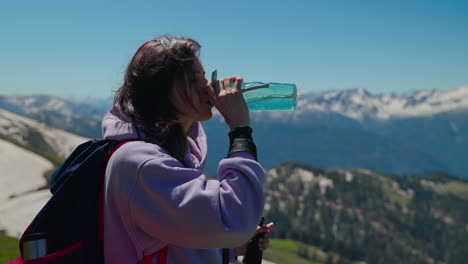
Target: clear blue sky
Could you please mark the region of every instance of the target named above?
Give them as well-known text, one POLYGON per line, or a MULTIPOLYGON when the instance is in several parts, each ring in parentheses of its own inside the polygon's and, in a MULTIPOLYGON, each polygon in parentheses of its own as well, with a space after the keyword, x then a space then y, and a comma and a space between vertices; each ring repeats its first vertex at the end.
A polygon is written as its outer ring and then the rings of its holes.
POLYGON ((161 34, 194 38, 202 44, 201 58, 207 72, 216 67, 220 76, 243 76, 246 81, 268 81, 296 83, 301 90, 320 91, 333 89, 364 88, 374 93, 387 92, 401 92, 433 88, 446 89, 468 84, 468 0, 361 1, 357 0, 299 1, 177 1, 41 1, 0 1, 0 94, 21 94, 42 93, 62 95, 109 96, 121 83, 126 65, 137 48, 145 41, 161 34))

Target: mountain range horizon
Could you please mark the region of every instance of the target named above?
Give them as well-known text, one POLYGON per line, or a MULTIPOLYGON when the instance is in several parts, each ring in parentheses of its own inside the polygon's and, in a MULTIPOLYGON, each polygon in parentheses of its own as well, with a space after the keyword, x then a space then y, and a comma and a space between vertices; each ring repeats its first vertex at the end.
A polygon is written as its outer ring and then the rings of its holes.
MULTIPOLYGON (((325 168, 365 168, 387 173, 407 175, 435 171, 443 171, 461 177, 468 178, 468 165, 464 157, 468 148, 468 86, 461 86, 456 88, 441 90, 432 89, 401 94, 374 94, 362 89, 299 93, 297 111, 251 111, 252 124, 260 153, 270 153, 260 157, 267 169, 287 160, 295 160, 313 166, 325 168)), ((0 96, 0 107, 17 114, 24 115, 48 124, 88 138, 101 138, 101 120, 112 104, 112 97, 87 100, 46 95, 22 96, 0 96)), ((220 146, 227 145, 227 139, 223 136, 229 132, 219 113, 214 109, 214 118, 204 123, 209 145, 220 146)), ((216 174, 216 162, 226 154, 223 148, 212 148, 206 170, 211 174, 216 174)))
MULTIPOLYGON (((344 113, 350 108, 341 108, 335 105, 320 105, 320 103, 329 102, 335 102, 345 99, 352 100, 348 103, 358 104, 363 106, 367 104, 372 108, 367 111, 374 111, 379 107, 387 107, 383 113, 377 114, 373 117, 379 119, 386 119, 394 117, 403 117, 423 115, 430 115, 437 113, 451 111, 461 109, 468 108, 468 84, 455 87, 443 89, 438 89, 432 88, 421 90, 414 90, 402 92, 373 92, 364 88, 332 89, 312 91, 310 90, 298 90, 298 104, 296 112, 310 110, 326 112, 327 111, 339 113, 353 119, 360 120, 368 116, 358 113, 344 113), (424 109, 412 109, 407 107, 411 106, 418 105, 425 102, 431 104, 432 108, 428 107, 424 109), (393 105, 389 102, 399 100, 401 105, 393 105), (433 108, 435 105, 445 105, 442 109, 433 108), (373 100, 367 101, 358 101, 365 98, 373 100), (306 105, 312 101, 314 104, 306 105), (447 103, 454 103, 452 106, 447 103), (408 111, 406 114, 404 110, 408 111)), ((105 96, 58 95, 45 93, 33 94, 18 94, 0 95, 2 97, 7 97, 14 100, 22 100, 23 107, 27 107, 35 102, 30 100, 24 100, 30 97, 55 97, 76 103, 88 104, 100 108, 109 108, 113 100, 113 95, 105 96)), ((365 111, 367 107, 362 107, 358 110, 365 111)), ((49 107, 53 107, 52 103, 49 107)), ((17 104, 21 102, 14 102, 17 104)))

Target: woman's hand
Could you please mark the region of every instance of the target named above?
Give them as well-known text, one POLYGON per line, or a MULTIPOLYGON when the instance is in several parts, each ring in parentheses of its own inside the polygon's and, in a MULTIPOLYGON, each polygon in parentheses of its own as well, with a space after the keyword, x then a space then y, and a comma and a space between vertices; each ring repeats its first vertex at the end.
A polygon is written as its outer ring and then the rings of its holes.
POLYGON ((225 119, 225 121, 232 130, 237 127, 250 126, 250 117, 246 102, 242 95, 241 86, 243 79, 239 77, 232 77, 228 78, 223 78, 216 82, 214 86, 214 105, 225 119), (235 82, 234 88, 230 85, 235 82))
MULTIPOLYGON (((263 237, 260 238, 258 242, 259 249, 263 251, 267 249, 269 246, 270 234, 271 230, 274 226, 274 223, 270 223, 265 226, 262 227, 258 226, 255 235, 262 233, 263 233, 263 237)), ((248 242, 243 245, 239 247, 234 249, 235 255, 238 256, 245 256, 247 250, 248 242)))

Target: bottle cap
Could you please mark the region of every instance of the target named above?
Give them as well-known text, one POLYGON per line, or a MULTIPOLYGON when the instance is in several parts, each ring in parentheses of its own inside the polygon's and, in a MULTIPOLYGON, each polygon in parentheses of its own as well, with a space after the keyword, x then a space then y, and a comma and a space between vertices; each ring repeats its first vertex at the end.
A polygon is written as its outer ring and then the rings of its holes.
POLYGON ((211 82, 213 89, 215 86, 215 84, 217 80, 217 69, 214 69, 212 72, 211 78, 211 82))

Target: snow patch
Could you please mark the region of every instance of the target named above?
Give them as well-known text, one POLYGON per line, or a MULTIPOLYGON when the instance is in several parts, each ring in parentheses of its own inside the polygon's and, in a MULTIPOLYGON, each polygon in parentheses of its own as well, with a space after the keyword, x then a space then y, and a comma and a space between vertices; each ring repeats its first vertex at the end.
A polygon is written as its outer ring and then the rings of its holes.
POLYGON ((346 182, 351 182, 353 180, 353 176, 351 172, 347 171, 345 173, 345 178, 346 182))
POLYGON ((297 169, 296 169, 294 173, 298 175, 298 176, 302 182, 313 182, 315 177, 313 173, 304 169, 299 168, 297 169))
POLYGON ((37 191, 37 189, 46 186, 46 181, 43 175, 54 168, 53 164, 41 156, 25 150, 7 141, 0 140, 0 166, 2 172, 0 179, 0 229, 6 230, 7 234, 18 238, 30 222, 50 197, 51 196, 49 190, 37 191))
POLYGON ((0 208, 0 229, 6 230, 7 235, 15 237, 20 238, 22 234, 30 223, 41 209, 44 206, 51 196, 51 192, 47 189, 26 194, 9 200, 1 203, 0 208))
POLYGON ((329 188, 333 188, 333 181, 331 179, 321 176, 318 177, 318 182, 320 189, 321 194, 324 195, 326 191, 326 188, 331 187, 329 188))
POLYGON ((318 184, 322 195, 326 193, 326 188, 333 188, 333 181, 330 179, 321 175, 322 174, 316 175, 312 172, 301 168, 296 168, 294 170, 289 178, 291 180, 297 180, 301 182, 299 183, 306 184, 318 184))

